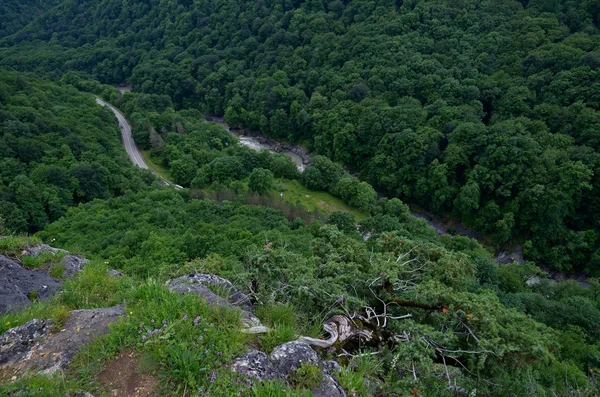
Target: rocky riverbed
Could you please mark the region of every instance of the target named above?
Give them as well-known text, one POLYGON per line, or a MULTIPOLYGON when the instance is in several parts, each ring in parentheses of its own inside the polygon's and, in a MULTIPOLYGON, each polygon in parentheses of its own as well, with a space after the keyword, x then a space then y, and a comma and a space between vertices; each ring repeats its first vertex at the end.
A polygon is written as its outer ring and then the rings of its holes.
POLYGON ((285 155, 291 159, 297 167, 301 173, 310 162, 310 154, 307 149, 302 146, 287 143, 283 143, 273 140, 262 135, 256 131, 252 131, 246 128, 239 128, 231 127, 226 123, 222 117, 214 116, 207 116, 205 121, 213 122, 221 126, 239 139, 241 145, 246 146, 257 152, 264 149, 274 153, 280 153, 285 155))

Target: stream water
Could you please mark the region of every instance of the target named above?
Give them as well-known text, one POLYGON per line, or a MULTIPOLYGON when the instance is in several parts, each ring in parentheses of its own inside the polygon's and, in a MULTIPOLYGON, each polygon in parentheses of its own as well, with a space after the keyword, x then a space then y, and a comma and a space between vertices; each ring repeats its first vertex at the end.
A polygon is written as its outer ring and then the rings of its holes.
POLYGON ((207 121, 215 123, 228 131, 239 139, 240 144, 253 150, 258 151, 265 149, 273 153, 279 153, 289 157, 296 166, 300 172, 304 171, 308 161, 309 160, 297 153, 307 151, 303 148, 290 145, 282 145, 277 142, 261 136, 246 135, 244 130, 231 129, 229 125, 221 118, 217 117, 210 117, 207 121), (286 148, 291 148, 294 150, 286 150, 286 148))

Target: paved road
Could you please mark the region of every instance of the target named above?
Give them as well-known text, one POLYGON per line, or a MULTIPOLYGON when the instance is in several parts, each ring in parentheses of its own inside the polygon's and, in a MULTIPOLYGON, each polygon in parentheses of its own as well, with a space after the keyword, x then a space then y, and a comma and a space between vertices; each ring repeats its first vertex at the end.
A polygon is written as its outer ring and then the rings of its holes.
POLYGON ((118 119, 119 125, 121 131, 123 146, 125 147, 126 151, 134 164, 139 167, 145 169, 149 169, 145 162, 132 137, 130 125, 124 117, 115 107, 99 98, 96 98, 96 102, 100 105, 108 107, 115 115, 118 119))
MULTIPOLYGON (((121 132, 123 145, 131 160, 135 165, 143 169, 149 169, 143 158, 132 137, 130 125, 121 113, 115 107, 99 98, 96 96, 96 101, 99 105, 108 107, 113 112, 117 118, 121 132)), ((166 185, 174 188, 178 190, 183 188, 182 186, 173 184, 156 174, 155 175, 166 185)))

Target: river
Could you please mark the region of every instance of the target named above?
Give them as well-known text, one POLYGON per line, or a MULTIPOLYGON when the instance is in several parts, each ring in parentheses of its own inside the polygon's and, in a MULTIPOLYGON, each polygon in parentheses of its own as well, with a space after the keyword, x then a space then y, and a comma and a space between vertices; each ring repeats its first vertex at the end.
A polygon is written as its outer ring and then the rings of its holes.
POLYGON ((309 162, 308 150, 298 145, 283 144, 260 135, 256 134, 248 135, 246 130, 238 129, 232 129, 221 117, 211 116, 206 118, 206 121, 214 123, 229 131, 233 135, 239 139, 240 144, 256 151, 267 150, 273 153, 279 153, 289 157, 296 166, 300 172, 303 172, 309 162))
MULTIPOLYGON (((296 165, 299 171, 303 171, 310 161, 310 157, 307 150, 304 147, 296 145, 283 144, 253 132, 252 135, 246 135, 247 130, 237 129, 233 129, 226 123, 222 117, 214 116, 208 116, 205 121, 214 123, 225 129, 238 138, 241 145, 246 146, 254 150, 259 151, 264 149, 274 153, 280 153, 289 157, 296 165)), ((449 226, 436 219, 430 214, 413 208, 410 211, 412 215, 423 220, 439 234, 449 234, 449 226)), ((461 235, 473 238, 485 244, 484 236, 468 229, 461 224, 454 221, 451 226, 455 229, 455 233, 461 235)))

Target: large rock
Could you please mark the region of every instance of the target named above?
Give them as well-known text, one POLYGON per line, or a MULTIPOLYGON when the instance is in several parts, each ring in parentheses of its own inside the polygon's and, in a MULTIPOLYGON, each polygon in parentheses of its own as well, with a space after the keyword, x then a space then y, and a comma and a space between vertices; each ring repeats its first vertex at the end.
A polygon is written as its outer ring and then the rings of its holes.
POLYGON ((0 379, 6 379, 15 376, 19 377, 28 371, 35 371, 42 374, 50 375, 58 371, 63 371, 79 350, 97 337, 109 332, 109 324, 119 319, 124 313, 123 307, 117 307, 85 310, 75 310, 70 313, 63 329, 53 329, 51 323, 35 319, 27 323, 9 330, 0 337, 0 379))
POLYGON ((280 379, 285 380, 305 363, 310 363, 320 367, 323 374, 323 380, 320 386, 312 391, 316 397, 345 397, 346 395, 344 391, 337 381, 331 375, 341 368, 337 363, 328 361, 321 362, 316 352, 307 344, 301 342, 293 341, 277 346, 269 356, 262 352, 254 350, 235 360, 233 366, 233 370, 238 373, 245 375, 250 383, 256 380, 262 381, 280 379))
POLYGON ((54 295, 61 285, 62 281, 50 277, 45 271, 39 270, 29 270, 24 268, 19 264, 6 256, 0 255, 0 314, 29 306, 32 302, 32 299, 37 299, 44 300, 49 298, 54 295))
POLYGON ((315 397, 346 397, 346 393, 337 381, 331 376, 327 374, 324 374, 322 383, 317 389, 313 389, 312 391, 315 397))
POLYGON ((26 358, 27 354, 37 342, 49 334, 54 325, 51 320, 46 320, 34 319, 22 325, 10 329, 0 336, 0 365, 4 365, 10 361, 20 361, 26 358))
POLYGON ((172 291, 202 294, 206 294, 209 286, 220 288, 228 294, 227 301, 230 305, 250 307, 251 306, 250 299, 248 296, 240 292, 230 281, 215 275, 199 273, 193 273, 168 281, 169 287, 172 291))
POLYGON ((269 357, 271 361, 282 375, 286 376, 296 371, 303 363, 309 363, 317 365, 320 361, 316 352, 308 345, 304 343, 293 341, 277 346, 270 355, 269 357))
POLYGON ((52 253, 54 255, 61 253, 68 254, 68 251, 52 247, 46 244, 41 243, 34 246, 26 247, 21 254, 34 257, 42 254, 48 252, 52 253))
POLYGON ((263 352, 254 350, 239 358, 234 362, 233 369, 234 371, 246 376, 246 377, 262 381, 282 378, 281 374, 269 359, 267 355, 263 352))
POLYGON ((65 250, 52 247, 46 244, 41 244, 41 243, 34 246, 28 247, 23 250, 22 255, 35 257, 48 252, 54 255, 61 254, 65 254, 60 262, 64 267, 63 277, 67 278, 71 277, 82 269, 85 264, 89 263, 89 260, 78 255, 73 255, 65 250))
POLYGON ((242 314, 242 321, 244 326, 249 329, 257 329, 262 332, 264 328, 259 319, 248 310, 251 306, 249 297, 239 291, 230 281, 215 275, 197 273, 193 273, 167 281, 168 288, 171 292, 194 294, 202 298, 210 305, 220 307, 240 307, 242 314), (227 294, 226 298, 217 295, 210 290, 209 286, 220 288, 227 294))
POLYGON ((68 278, 73 276, 82 270, 85 264, 89 263, 89 260, 80 256, 76 255, 67 254, 61 261, 64 267, 63 277, 68 278))

